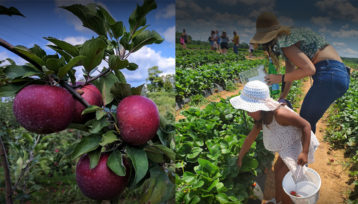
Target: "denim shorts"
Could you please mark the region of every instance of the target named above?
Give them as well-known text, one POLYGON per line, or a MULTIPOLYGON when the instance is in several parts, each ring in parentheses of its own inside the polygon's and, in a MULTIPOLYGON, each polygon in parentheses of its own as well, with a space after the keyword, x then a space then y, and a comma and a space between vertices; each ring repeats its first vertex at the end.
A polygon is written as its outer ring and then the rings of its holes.
POLYGON ((301 108, 300 115, 310 123, 312 131, 315 132, 316 130, 316 124, 325 112, 334 101, 344 95, 344 93, 348 90, 350 81, 350 72, 349 68, 344 65, 344 63, 334 60, 324 60, 315 64, 316 72, 312 77, 314 81, 313 85, 308 92, 305 97, 301 108))

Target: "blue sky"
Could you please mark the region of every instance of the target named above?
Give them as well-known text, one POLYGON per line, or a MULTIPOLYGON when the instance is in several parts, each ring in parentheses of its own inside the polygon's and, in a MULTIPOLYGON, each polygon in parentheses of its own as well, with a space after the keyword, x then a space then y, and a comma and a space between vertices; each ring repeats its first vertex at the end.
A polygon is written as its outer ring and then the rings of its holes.
POLYGON ((193 1, 189 0, 176 0, 176 22, 177 30, 181 31, 185 27, 187 32, 191 36, 196 40, 207 40, 211 30, 226 31, 229 35, 229 39, 233 36, 232 32, 236 30, 240 37, 240 42, 248 42, 255 33, 255 24, 257 16, 263 11, 269 11, 274 12, 282 25, 298 27, 308 27, 319 33, 325 37, 327 41, 335 47, 340 55, 344 57, 358 57, 358 0, 290 0, 197 0, 193 1))
MULTIPOLYGON (((50 36, 75 44, 82 43, 93 36, 97 37, 97 34, 82 26, 82 23, 76 17, 66 10, 59 8, 59 6, 64 6, 76 3, 80 3, 85 4, 94 2, 99 3, 107 9, 116 20, 121 20, 129 29, 128 18, 135 8, 137 3, 141 5, 144 1, 140 0, 72 0, 35 0, 30 1, 24 0, 0 0, 0 4, 7 7, 14 6, 27 17, 13 16, 12 17, 0 15, 0 37, 14 45, 23 45, 27 47, 31 47, 36 44, 43 48, 48 53, 54 53, 51 49, 47 47, 48 41, 42 38, 50 36)), ((175 4, 175 0, 157 0, 157 9, 150 12, 147 16, 148 29, 157 31, 165 40, 160 44, 155 44, 146 46, 129 57, 129 60, 138 64, 139 68, 135 71, 124 71, 127 81, 133 86, 137 86, 144 83, 147 76, 147 69, 153 66, 158 66, 161 71, 166 74, 175 74, 175 68, 175 4)), ((8 58, 12 58, 19 64, 25 63, 25 61, 1 47, 0 48, 0 60, 8 58)), ((104 61, 99 67, 108 66, 104 61)))

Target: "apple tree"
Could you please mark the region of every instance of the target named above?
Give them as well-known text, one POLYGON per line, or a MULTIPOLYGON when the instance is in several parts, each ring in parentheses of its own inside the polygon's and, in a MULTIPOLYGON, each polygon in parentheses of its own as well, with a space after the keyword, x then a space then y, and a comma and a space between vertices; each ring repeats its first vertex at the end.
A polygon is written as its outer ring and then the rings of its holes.
POLYGON ((69 150, 72 160, 78 160, 76 171, 76 181, 82 193, 88 197, 97 200, 110 200, 115 201, 120 199, 122 192, 129 193, 133 191, 140 192, 142 196, 136 202, 143 203, 162 203, 174 198, 174 154, 173 126, 160 116, 155 103, 141 94, 143 85, 131 88, 121 70, 136 70, 139 65, 128 60, 129 56, 146 45, 162 43, 163 39, 156 31, 148 29, 146 15, 157 7, 155 0, 144 0, 143 4, 137 6, 128 19, 129 28, 125 27, 124 23, 115 19, 105 8, 98 4, 77 4, 61 7, 80 19, 84 26, 97 34, 82 44, 74 45, 53 37, 45 37, 51 44, 47 45, 56 53, 48 55, 38 44, 30 48, 20 45, 14 46, 0 38, 0 45, 29 62, 24 65, 17 65, 12 59, 7 59, 11 64, 0 67, 0 97, 15 97, 13 108, 14 114, 18 123, 29 131, 43 135, 64 130, 68 128, 81 130, 83 135, 69 150), (82 67, 82 76, 75 75, 77 67, 82 67), (108 66, 98 67, 104 60, 108 66))

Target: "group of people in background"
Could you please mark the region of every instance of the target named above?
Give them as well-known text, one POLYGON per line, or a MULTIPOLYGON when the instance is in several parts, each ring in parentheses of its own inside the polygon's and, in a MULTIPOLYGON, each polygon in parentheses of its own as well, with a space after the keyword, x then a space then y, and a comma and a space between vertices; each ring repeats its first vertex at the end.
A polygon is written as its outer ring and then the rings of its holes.
MULTIPOLYGON (((218 30, 214 31, 215 30, 212 30, 208 40, 209 40, 211 47, 211 49, 216 51, 219 53, 226 54, 229 48, 229 39, 226 32, 224 30, 221 35, 220 35, 218 30)), ((235 31, 233 32, 234 36, 232 40, 232 41, 234 44, 233 49, 234 53, 238 54, 238 48, 240 40, 239 36, 235 31)))

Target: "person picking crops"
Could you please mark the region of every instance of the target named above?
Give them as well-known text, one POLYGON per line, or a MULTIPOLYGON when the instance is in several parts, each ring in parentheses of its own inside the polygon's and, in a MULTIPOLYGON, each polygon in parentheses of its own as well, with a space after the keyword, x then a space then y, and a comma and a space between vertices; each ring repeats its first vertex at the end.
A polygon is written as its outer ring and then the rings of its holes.
POLYGON ((276 101, 271 98, 268 86, 263 82, 256 80, 247 83, 240 95, 230 99, 231 104, 234 108, 247 111, 247 114, 254 119, 254 126, 246 138, 239 153, 238 160, 238 165, 240 169, 244 157, 257 137, 261 130, 263 130, 263 141, 266 149, 273 152, 278 152, 279 157, 274 167, 275 179, 275 199, 277 202, 290 203, 290 198, 284 192, 282 185, 282 180, 286 173, 290 170, 297 179, 303 174, 300 170, 305 164, 312 163, 314 159, 314 154, 319 144, 318 140, 312 131, 309 122, 304 119, 285 105, 276 101))
POLYGON ((258 45, 259 44, 263 45, 264 49, 268 52, 274 63, 277 69, 280 67, 278 57, 280 54, 284 55, 286 74, 270 74, 264 78, 269 85, 282 82, 284 88, 280 96, 280 100, 287 97, 292 81, 301 79, 311 75, 314 81, 312 86, 305 97, 301 108, 300 115, 310 123, 312 131, 315 133, 316 129, 316 124, 328 108, 334 101, 342 96, 348 89, 350 80, 349 76, 350 70, 345 65, 333 46, 331 45, 322 37, 308 28, 292 28, 280 25, 276 17, 273 13, 263 12, 258 17, 256 21, 256 32, 250 43, 258 45))

